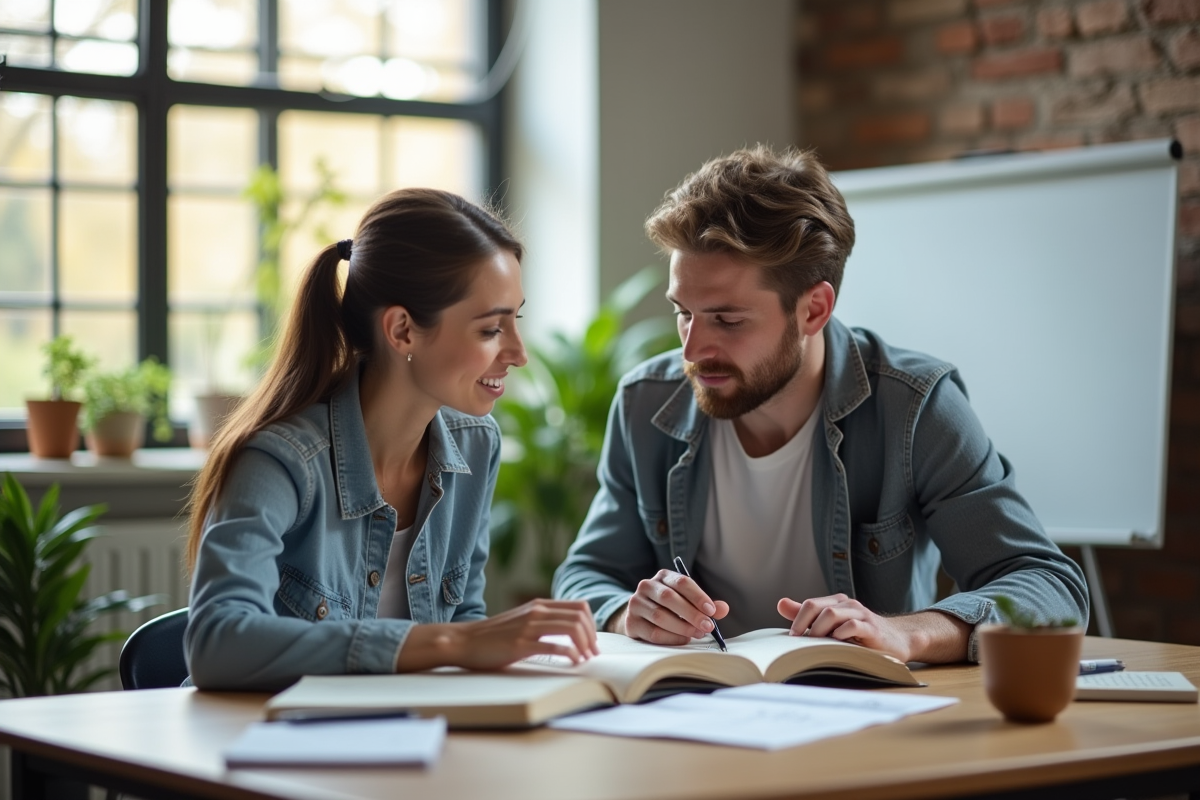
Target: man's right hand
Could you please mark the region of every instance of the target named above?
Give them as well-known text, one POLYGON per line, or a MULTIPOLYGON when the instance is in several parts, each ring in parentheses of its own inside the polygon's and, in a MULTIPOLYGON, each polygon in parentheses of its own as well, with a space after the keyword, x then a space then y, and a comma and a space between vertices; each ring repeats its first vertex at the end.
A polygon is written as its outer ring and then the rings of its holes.
POLYGON ((612 631, 656 644, 667 645, 682 645, 710 635, 714 626, 709 617, 719 620, 729 614, 728 604, 723 601, 713 601, 692 579, 674 571, 663 569, 650 579, 640 581, 634 594, 622 612, 614 616, 615 622, 608 626, 612 631))

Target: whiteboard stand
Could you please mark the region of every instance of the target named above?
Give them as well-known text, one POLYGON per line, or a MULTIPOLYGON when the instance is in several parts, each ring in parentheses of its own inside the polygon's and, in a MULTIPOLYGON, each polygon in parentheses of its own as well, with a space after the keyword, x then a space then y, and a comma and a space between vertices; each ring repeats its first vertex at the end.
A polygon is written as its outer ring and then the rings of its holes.
POLYGON ((1086 581, 1089 588, 1093 617, 1097 624, 1097 629, 1101 637, 1113 638, 1113 626, 1110 614, 1106 595, 1093 546, 1088 544, 1083 544, 1081 550, 1086 581))
POLYGON ((1016 485, 1056 544, 1079 546, 1099 634, 1112 637, 1112 624, 1094 547, 1163 547, 1174 312, 1179 142, 1163 139, 835 173, 831 176, 855 222, 856 241, 846 267, 834 314, 845 324, 871 329, 891 345, 924 352, 954 365, 968 389, 971 405, 994 445, 1014 465, 1016 485))

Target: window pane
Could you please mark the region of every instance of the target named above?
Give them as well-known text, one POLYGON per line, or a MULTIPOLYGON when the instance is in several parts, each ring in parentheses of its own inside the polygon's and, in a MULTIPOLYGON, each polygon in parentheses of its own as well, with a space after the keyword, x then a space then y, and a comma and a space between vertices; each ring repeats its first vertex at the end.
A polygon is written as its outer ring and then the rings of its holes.
POLYGON ((136 72, 138 65, 138 51, 135 44, 94 40, 81 41, 59 41, 56 50, 56 60, 60 67, 66 71, 75 72, 112 75, 131 75, 136 72))
POLYGON ((121 41, 132 41, 137 33, 136 0, 60 0, 56 0, 54 7, 54 25, 58 32, 73 36, 84 36, 121 41))
POLYGON ((134 365, 137 361, 136 330, 136 314, 131 311, 80 311, 67 309, 61 313, 61 332, 72 335, 86 352, 98 358, 98 368, 108 371, 124 369, 134 365))
POLYGON ((136 297, 136 195, 132 192, 78 192, 64 191, 60 196, 60 227, 58 239, 62 296, 72 300, 99 300, 132 303, 136 297))
POLYGON ((279 116, 279 159, 281 180, 286 191, 304 193, 315 191, 319 184, 319 173, 315 165, 319 158, 332 170, 337 187, 348 193, 378 194, 381 180, 379 158, 381 138, 381 122, 379 118, 360 115, 319 113, 288 111, 279 116))
POLYGON ((49 182, 50 172, 51 136, 50 120, 51 98, 47 96, 21 93, 0 93, 0 180, 49 182))
POLYGON ((4 369, 0 369, 0 416, 11 417, 24 415, 24 400, 29 399, 42 399, 49 396, 49 383, 42 374, 43 358, 40 347, 51 339, 51 319, 49 311, 0 310, 0 350, 3 354, 4 369))
POLYGON ((188 187, 221 187, 240 192, 250 181, 257 163, 257 113, 248 109, 223 109, 200 107, 176 106, 171 109, 168 119, 168 181, 173 191, 188 187))
POLYGON ((466 122, 402 117, 389 120, 387 124, 387 142, 389 167, 386 173, 387 188, 422 186, 445 189, 479 202, 482 183, 482 136, 477 126, 466 122))
POLYGON ((192 412, 191 396, 213 393, 240 393, 250 389, 256 378, 245 362, 258 342, 258 318, 255 312, 223 309, 211 311, 175 311, 170 317, 170 363, 175 376, 174 387, 180 396, 173 412, 181 417, 190 417, 192 412))
POLYGON ((48 31, 50 26, 50 0, 21 0, 17 2, 8 2, 0 3, 0 27, 37 31, 48 31))
POLYGON ((0 36, 0 53, 7 53, 7 65, 14 66, 46 68, 51 65, 51 50, 49 37, 41 36, 24 36, 7 34, 0 36))
POLYGON ((258 63, 256 54, 245 52, 214 52, 196 49, 180 48, 172 48, 168 55, 168 73, 171 78, 178 81, 204 82, 228 85, 248 85, 254 81, 258 73, 258 63))
POLYGON ((51 235, 51 194, 49 189, 20 189, 0 187, 0 295, 11 293, 37 293, 47 297, 51 290, 49 262, 51 235))
POLYGON ((253 272, 257 259, 257 223, 254 209, 249 201, 239 198, 171 196, 168 206, 168 223, 169 295, 173 303, 202 301, 215 302, 243 300, 250 302, 254 297, 253 272))
POLYGON ((168 38, 171 46, 198 47, 217 50, 226 49, 253 48, 257 42, 257 0, 170 0, 168 20, 169 29, 168 38))
POLYGON ((380 4, 369 2, 341 3, 337 4, 317 2, 310 0, 279 0, 280 54, 302 54, 348 58, 360 54, 377 52, 380 39, 380 19, 377 9, 380 4))
POLYGON ((481 4, 475 0, 395 0, 388 6, 387 17, 388 53, 431 63, 454 63, 474 66, 477 55, 482 51, 483 25, 481 4))
POLYGON ((60 176, 63 180, 91 183, 113 183, 132 186, 136 181, 136 163, 137 129, 136 108, 130 103, 64 97, 59 100, 57 107, 60 136, 60 176))

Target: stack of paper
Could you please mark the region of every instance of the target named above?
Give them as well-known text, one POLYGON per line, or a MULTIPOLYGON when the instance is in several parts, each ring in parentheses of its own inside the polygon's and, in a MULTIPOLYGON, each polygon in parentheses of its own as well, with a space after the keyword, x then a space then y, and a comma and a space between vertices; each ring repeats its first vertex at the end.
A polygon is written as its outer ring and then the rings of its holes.
POLYGON ((777 684, 757 684, 714 691, 711 695, 680 694, 642 705, 626 705, 563 718, 548 723, 556 729, 624 736, 674 738, 770 750, 789 747, 851 732, 958 703, 958 698, 777 684))
POLYGON ((429 766, 436 762, 445 740, 446 722, 444 718, 414 719, 392 719, 307 722, 266 722, 253 724, 224 753, 227 766, 234 767, 285 765, 292 766, 429 766))

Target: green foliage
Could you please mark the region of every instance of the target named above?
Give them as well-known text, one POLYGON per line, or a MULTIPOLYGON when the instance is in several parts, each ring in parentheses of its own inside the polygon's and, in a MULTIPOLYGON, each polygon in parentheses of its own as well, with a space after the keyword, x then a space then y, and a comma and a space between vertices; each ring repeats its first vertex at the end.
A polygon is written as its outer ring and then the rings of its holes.
POLYGON ((1035 616, 1020 610, 1012 599, 1004 595, 997 595, 994 599, 997 609, 1005 623, 1011 627, 1021 629, 1056 628, 1064 628, 1075 627, 1078 623, 1077 619, 1071 618, 1048 622, 1039 622, 1035 616))
POLYGON ((92 374, 86 381, 84 387, 85 396, 83 426, 86 431, 92 429, 98 421, 108 414, 116 412, 135 412, 152 420, 155 439, 168 442, 173 434, 168 415, 168 395, 172 378, 170 370, 151 355, 137 366, 118 372, 92 374))
POLYGON ((51 382, 51 399, 56 400, 69 399, 83 384, 87 375, 95 365, 96 359, 77 349, 71 336, 67 335, 60 335, 41 347, 46 359, 43 373, 51 382))
MULTIPOLYGON (((255 294, 261 310, 263 341, 247 359, 260 369, 268 362, 273 350, 273 341, 287 304, 282 281, 281 256, 285 241, 292 232, 302 227, 316 210, 323 205, 340 205, 345 202, 345 194, 335 187, 333 171, 319 157, 314 166, 318 176, 317 190, 307 197, 293 216, 287 218, 282 211, 285 201, 284 191, 277 172, 269 163, 260 165, 242 195, 254 202, 260 226, 260 257, 254 275, 255 294)), ((314 227, 314 236, 327 243, 329 236, 320 224, 314 227)))
POLYGON ((491 516, 492 556, 500 568, 511 568, 521 547, 534 547, 539 585, 528 588, 533 594, 548 594, 551 579, 581 524, 597 487, 595 473, 604 437, 609 407, 621 376, 643 359, 678 345, 673 321, 665 316, 623 327, 626 314, 662 281, 659 270, 649 266, 619 285, 581 335, 572 337, 557 332, 544 347, 528 347, 529 363, 509 377, 509 391, 497 402, 494 413, 505 437, 505 458, 500 469, 491 516))
POLYGON ((90 540, 98 534, 94 523, 103 512, 104 506, 87 506, 59 516, 57 485, 50 487, 36 511, 22 487, 10 473, 5 475, 0 493, 0 692, 16 697, 82 692, 113 672, 112 668, 81 672, 87 660, 100 645, 125 639, 125 632, 91 633, 88 628, 103 615, 124 611, 135 612, 162 601, 157 596, 131 597, 124 591, 115 591, 87 601, 80 596, 89 574, 89 565, 76 565, 90 540))

